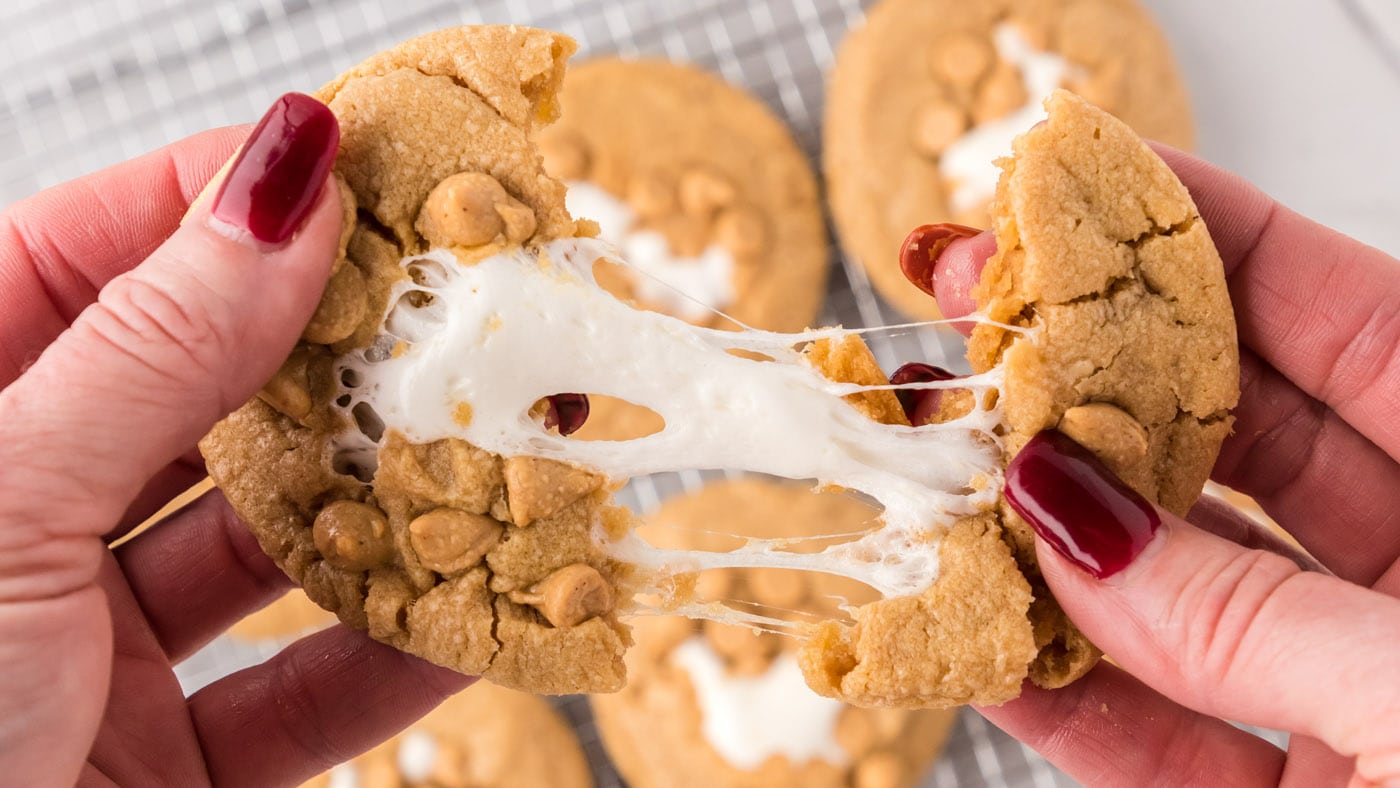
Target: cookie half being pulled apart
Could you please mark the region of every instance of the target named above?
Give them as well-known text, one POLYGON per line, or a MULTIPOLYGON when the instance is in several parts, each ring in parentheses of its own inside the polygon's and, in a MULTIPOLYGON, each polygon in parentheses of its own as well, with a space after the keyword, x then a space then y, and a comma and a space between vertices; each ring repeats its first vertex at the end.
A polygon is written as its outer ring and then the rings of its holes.
POLYGON ((1002 252, 986 268, 971 377, 897 384, 938 408, 914 408, 915 427, 857 332, 834 328, 791 334, 713 330, 631 307, 597 287, 591 269, 611 252, 565 212, 563 186, 543 173, 533 142, 535 126, 552 119, 571 40, 538 30, 485 27, 431 33, 367 61, 319 93, 342 121, 342 147, 336 168, 347 209, 347 244, 303 341, 262 394, 218 425, 202 445, 210 472, 276 562, 318 603, 375 638, 454 669, 531 692, 608 692, 623 686, 630 635, 619 617, 645 604, 689 615, 785 630, 803 639, 798 659, 812 688, 859 705, 941 706, 1009 700, 1027 675, 1046 687, 1066 683, 1090 668, 1098 653, 1072 628, 1038 579, 1028 533, 1001 500, 1002 468, 1031 434, 1057 425, 1109 458, 1129 483, 1180 512, 1195 498, 1226 430, 1238 380, 1232 319, 1220 262, 1185 190, 1158 158, 1117 120, 1065 94, 1050 100, 1050 121, 1021 138, 998 190, 997 229, 1002 252), (728 552, 661 549, 635 535, 636 518, 610 501, 612 485, 637 475, 697 468, 748 471, 860 492, 881 508, 878 523, 812 550, 809 538, 750 539, 728 552), (695 573, 711 567, 788 568, 851 578, 882 596, 843 619, 807 625, 694 598, 695 573), (581 441, 568 436, 587 414, 585 394, 605 395, 651 409, 666 423, 657 433, 626 441, 581 441))

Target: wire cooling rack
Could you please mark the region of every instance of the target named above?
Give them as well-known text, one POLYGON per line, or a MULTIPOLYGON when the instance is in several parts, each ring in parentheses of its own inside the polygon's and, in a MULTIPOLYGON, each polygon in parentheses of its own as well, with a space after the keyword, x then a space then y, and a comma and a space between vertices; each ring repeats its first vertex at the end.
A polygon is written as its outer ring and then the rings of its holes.
MULTIPOLYGON (((871 0, 487 0, 473 4, 424 0, 75 0, 6 0, 0 12, 0 158, 0 205, 209 127, 255 120, 274 97, 286 91, 313 89, 366 56, 416 34, 455 24, 488 22, 535 25, 565 32, 581 42, 580 58, 600 54, 661 57, 698 64, 755 93, 786 120, 809 157, 817 157, 824 79, 842 35, 860 20, 871 0)), ((1075 783, 970 710, 962 711, 944 755, 923 781, 927 786, 1057 786, 1075 783)), ((849 326, 884 326, 904 321, 875 296, 862 270, 833 249, 834 269, 823 319, 849 326)), ((925 360, 955 369, 964 367, 961 339, 950 332, 924 329, 875 333, 868 340, 886 370, 901 360, 925 360)), ((177 670, 187 692, 273 655, 275 644, 250 644, 220 638, 177 670)), ((622 785, 603 751, 583 697, 558 699, 588 754, 600 788, 622 785)), ((639 480, 625 494, 644 513, 672 494, 698 489, 713 474, 690 472, 639 480)))

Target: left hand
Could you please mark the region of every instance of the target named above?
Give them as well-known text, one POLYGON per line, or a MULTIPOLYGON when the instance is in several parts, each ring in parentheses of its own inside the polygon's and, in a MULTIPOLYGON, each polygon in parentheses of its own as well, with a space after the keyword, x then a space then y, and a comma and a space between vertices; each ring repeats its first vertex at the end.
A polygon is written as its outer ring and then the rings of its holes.
POLYGON ((233 674, 186 698, 171 669, 234 622, 285 593, 291 586, 216 491, 115 549, 108 546, 206 474, 193 445, 214 423, 253 395, 286 356, 318 302, 337 249, 342 220, 337 192, 326 174, 335 139, 312 140, 317 165, 276 174, 265 160, 234 166, 226 191, 246 212, 201 204, 179 225, 197 192, 250 134, 246 126, 207 132, 135 160, 39 194, 0 213, 0 782, 13 785, 273 785, 299 782, 376 744, 470 681, 340 626, 303 638, 263 664, 233 674), (258 168, 275 199, 276 206, 257 206, 258 168))

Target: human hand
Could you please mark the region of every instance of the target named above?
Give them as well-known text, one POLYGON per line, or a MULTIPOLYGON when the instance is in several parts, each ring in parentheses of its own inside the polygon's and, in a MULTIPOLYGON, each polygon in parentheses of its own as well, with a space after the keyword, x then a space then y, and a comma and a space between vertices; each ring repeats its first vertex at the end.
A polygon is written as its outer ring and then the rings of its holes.
POLYGON ((246 127, 209 132, 27 199, 0 214, 0 772, 13 785, 272 785, 303 780, 387 738, 469 681, 340 626, 302 639, 261 665, 233 674, 185 698, 171 668, 243 616, 282 595, 290 585, 216 491, 113 550, 109 545, 205 475, 193 444, 220 418, 252 396, 284 360, 316 306, 336 255, 342 220, 337 190, 327 186, 339 132, 330 110, 303 95, 280 98, 250 138, 246 127), (245 152, 226 177, 218 198, 202 203, 178 226, 195 195, 246 137, 245 152))
MULTIPOLYGON (((1279 539, 1218 502, 1203 498, 1184 521, 1150 505, 1120 483, 1092 456, 1053 431, 1037 437, 1008 468, 1006 496, 1037 532, 1037 556, 1046 580, 1070 618, 1112 659, 1067 688, 1048 692, 1027 683, 1020 699, 981 713, 1080 780, 1091 785, 1400 785, 1400 599, 1400 307, 1400 261, 1296 215, 1239 178, 1176 150, 1156 148, 1193 194, 1223 258, 1240 329, 1242 393, 1235 426, 1212 473, 1215 480, 1253 496, 1329 573, 1279 539), (1224 722, 1222 718, 1294 732, 1287 753, 1224 722)), ((970 292, 996 241, 987 233, 950 242, 935 263, 933 288, 944 315, 961 318, 975 309, 970 292)))

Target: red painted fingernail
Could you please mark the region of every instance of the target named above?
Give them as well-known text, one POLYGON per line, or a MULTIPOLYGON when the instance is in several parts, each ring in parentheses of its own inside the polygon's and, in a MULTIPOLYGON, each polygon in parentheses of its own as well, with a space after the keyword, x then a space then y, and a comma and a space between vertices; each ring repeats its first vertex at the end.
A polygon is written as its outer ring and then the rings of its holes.
POLYGON ((213 217, 245 230, 259 241, 278 245, 290 238, 306 219, 334 163, 339 141, 338 120, 327 106, 305 94, 289 93, 276 100, 254 130, 223 181, 212 208, 213 217))
POLYGON ((939 256, 954 240, 976 236, 982 232, 978 229, 954 223, 940 223, 920 226, 907 236, 900 250, 900 267, 908 280, 928 295, 936 297, 934 286, 935 265, 939 256))
POLYGON ((1103 579, 1123 570, 1142 552, 1162 523, 1156 508, 1107 469, 1091 452, 1057 431, 1047 430, 1032 438, 1006 468, 1005 495, 1012 508, 1034 528, 1035 532, 1061 555, 1096 578, 1103 579))
MULTIPOLYGON (((943 390, 935 389, 895 389, 895 394, 912 426, 922 426, 937 413, 942 400, 943 390)), ((939 367, 920 362, 912 362, 903 365, 890 376, 890 383, 895 386, 916 383, 955 379, 956 375, 939 367)))
POLYGON ((567 393, 547 396, 547 408, 543 425, 548 429, 557 427, 561 435, 567 436, 581 428, 588 418, 590 407, 587 395, 567 393))

